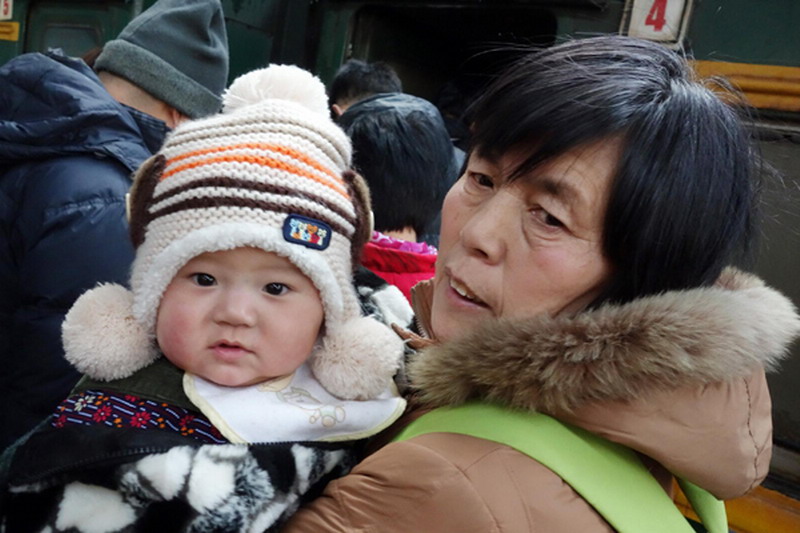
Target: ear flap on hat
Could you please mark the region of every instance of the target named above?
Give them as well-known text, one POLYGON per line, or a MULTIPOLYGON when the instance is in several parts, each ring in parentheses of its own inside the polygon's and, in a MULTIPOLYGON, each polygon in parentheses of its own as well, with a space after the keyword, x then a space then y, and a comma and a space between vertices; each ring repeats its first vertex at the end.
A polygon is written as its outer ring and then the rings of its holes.
POLYGON ((146 160, 134 175, 133 182, 127 198, 129 226, 129 231, 134 247, 138 248, 144 240, 146 227, 148 222, 146 207, 152 198, 156 187, 160 180, 166 165, 166 158, 160 153, 146 160))
POLYGON ((353 270, 355 270, 360 263, 360 259, 363 248, 370 239, 373 229, 373 221, 371 207, 370 192, 367 183, 361 175, 352 170, 346 170, 342 175, 354 204, 356 212, 356 227, 351 249, 353 270))
POLYGON ((66 316, 62 326, 62 336, 66 359, 81 372, 92 378, 107 381, 124 378, 153 362, 159 355, 154 341, 132 314, 132 293, 123 287, 115 284, 102 284, 82 294, 76 301, 66 316))

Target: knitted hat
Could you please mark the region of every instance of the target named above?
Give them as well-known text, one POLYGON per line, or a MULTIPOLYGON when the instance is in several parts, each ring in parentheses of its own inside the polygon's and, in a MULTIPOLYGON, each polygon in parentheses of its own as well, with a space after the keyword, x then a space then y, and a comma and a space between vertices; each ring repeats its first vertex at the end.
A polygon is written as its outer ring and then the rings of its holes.
POLYGON ((226 27, 220 0, 159 0, 129 23, 115 39, 106 43, 95 63, 96 70, 106 70, 127 80, 191 118, 199 118, 217 112, 221 105, 220 96, 226 87, 229 64, 229 57, 226 27))
POLYGON ((66 357, 82 372, 99 379, 119 379, 148 364, 159 355, 153 339, 158 308, 165 289, 182 266, 199 254, 252 246, 287 258, 311 280, 320 293, 325 316, 322 338, 310 361, 313 373, 329 392, 344 399, 369 399, 386 389, 399 364, 404 345, 388 327, 371 318, 362 317, 352 282, 353 261, 370 235, 368 191, 361 177, 349 170, 351 148, 347 136, 329 118, 324 85, 309 73, 294 66, 275 65, 237 78, 226 94, 223 114, 181 124, 169 135, 162 150, 139 168, 131 194, 131 235, 137 250, 131 277, 132 294, 120 286, 104 285, 85 293, 71 309, 62 327, 66 357))

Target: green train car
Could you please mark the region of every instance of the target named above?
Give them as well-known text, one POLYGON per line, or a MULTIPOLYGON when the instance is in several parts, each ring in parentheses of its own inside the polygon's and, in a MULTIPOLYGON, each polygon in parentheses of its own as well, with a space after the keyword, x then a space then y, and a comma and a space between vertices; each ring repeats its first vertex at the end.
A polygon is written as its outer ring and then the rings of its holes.
MULTIPOLYGON (((402 0, 373 1, 333 0, 224 0, 231 52, 231 77, 272 62, 298 64, 318 74, 326 83, 347 58, 388 61, 399 73, 406 91, 436 101, 446 92, 455 92, 466 100, 509 59, 501 47, 524 44, 547 45, 568 38, 578 38, 604 33, 622 33, 650 39, 691 54, 699 75, 724 75, 742 90, 757 112, 753 125, 768 161, 784 173, 785 187, 768 189, 769 212, 757 272, 800 305, 800 38, 800 2, 793 0, 402 0)), ((113 38, 131 18, 152 4, 152 0, 0 0, 0 64, 20 53, 58 47, 77 57, 113 38)), ((800 532, 800 395, 796 391, 800 376, 800 346, 795 345, 793 354, 778 373, 769 377, 773 394, 776 447, 770 476, 762 489, 747 498, 728 504, 732 530, 739 532, 800 532)))

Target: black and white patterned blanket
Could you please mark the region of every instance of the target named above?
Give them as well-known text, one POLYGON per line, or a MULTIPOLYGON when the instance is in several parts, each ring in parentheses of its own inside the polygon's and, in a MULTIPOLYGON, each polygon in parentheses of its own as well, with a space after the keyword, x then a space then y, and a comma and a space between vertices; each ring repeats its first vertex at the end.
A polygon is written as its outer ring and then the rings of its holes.
POLYGON ((93 439, 86 439, 86 427, 47 429, 36 434, 19 450, 9 473, 7 490, 0 505, 3 518, 1 530, 9 533, 35 531, 56 533, 127 532, 257 532, 274 531, 304 501, 315 496, 329 480, 344 474, 353 466, 355 453, 353 444, 287 443, 249 445, 239 444, 191 444, 165 432, 122 431, 98 426, 93 439), (80 447, 91 442, 90 450, 80 447))

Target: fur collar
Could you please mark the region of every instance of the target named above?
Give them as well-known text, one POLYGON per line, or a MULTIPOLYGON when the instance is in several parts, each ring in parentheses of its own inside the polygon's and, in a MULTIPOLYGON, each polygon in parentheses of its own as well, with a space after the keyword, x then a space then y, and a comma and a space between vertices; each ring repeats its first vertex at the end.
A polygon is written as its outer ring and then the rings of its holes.
POLYGON ((591 402, 609 400, 633 400, 651 391, 727 380, 749 374, 758 366, 774 369, 800 331, 800 318, 790 300, 753 276, 729 268, 713 287, 671 292, 645 298, 623 305, 611 305, 572 316, 541 316, 525 320, 499 319, 459 339, 426 347, 411 364, 408 372, 422 402, 436 406, 459 404, 472 399, 485 399, 521 409, 551 413, 570 412, 591 402))

